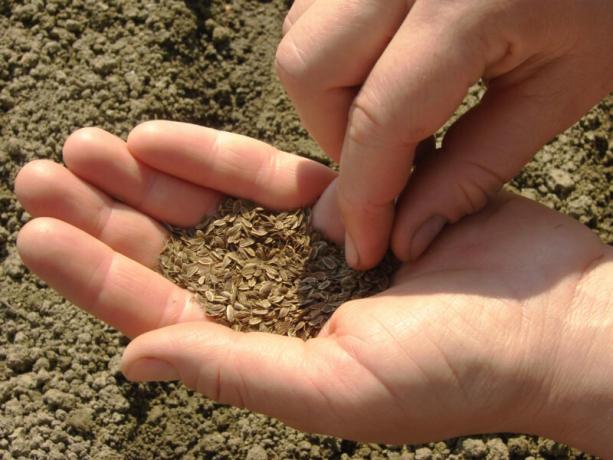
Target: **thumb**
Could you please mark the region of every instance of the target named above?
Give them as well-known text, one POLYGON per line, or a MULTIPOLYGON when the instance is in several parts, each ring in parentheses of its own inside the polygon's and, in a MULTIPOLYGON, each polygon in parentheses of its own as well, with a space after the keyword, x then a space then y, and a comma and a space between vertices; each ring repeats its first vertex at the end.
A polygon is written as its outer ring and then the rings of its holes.
POLYGON ((348 419, 366 417, 354 403, 343 387, 338 374, 341 368, 343 379, 363 381, 363 376, 352 375, 362 371, 359 366, 354 366, 331 338, 317 338, 304 342, 299 339, 264 333, 240 333, 218 324, 205 322, 179 324, 151 331, 135 338, 125 350, 122 361, 122 371, 128 379, 135 381, 180 380, 190 388, 218 402, 244 408, 274 417, 304 431, 330 433, 339 436, 356 435, 348 419))
POLYGON ((395 255, 403 260, 414 260, 425 250, 446 222, 454 222, 481 209, 507 181, 513 178, 544 144, 573 123, 599 99, 597 92, 583 91, 579 75, 573 75, 573 66, 556 64, 541 69, 519 84, 506 85, 501 81, 494 81, 481 102, 451 127, 444 140, 442 149, 428 155, 417 165, 410 182, 398 200, 391 244, 395 255))

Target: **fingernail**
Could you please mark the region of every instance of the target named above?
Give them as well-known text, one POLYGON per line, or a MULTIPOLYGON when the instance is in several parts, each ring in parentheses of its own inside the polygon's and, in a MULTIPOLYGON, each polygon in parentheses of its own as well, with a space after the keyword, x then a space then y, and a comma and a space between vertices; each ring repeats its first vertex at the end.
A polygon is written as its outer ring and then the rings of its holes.
POLYGON ((419 228, 414 235, 411 243, 410 258, 413 260, 417 259, 428 247, 440 232, 447 222, 445 218, 439 215, 435 215, 426 220, 419 228))
POLYGON ((145 382, 146 381, 166 381, 179 380, 180 376, 174 367, 164 361, 152 358, 142 358, 130 364, 128 368, 125 372, 126 376, 129 380, 145 382))
POLYGON ((345 233, 345 255, 348 265, 354 268, 358 267, 359 261, 359 256, 357 250, 353 241, 349 233, 345 233))

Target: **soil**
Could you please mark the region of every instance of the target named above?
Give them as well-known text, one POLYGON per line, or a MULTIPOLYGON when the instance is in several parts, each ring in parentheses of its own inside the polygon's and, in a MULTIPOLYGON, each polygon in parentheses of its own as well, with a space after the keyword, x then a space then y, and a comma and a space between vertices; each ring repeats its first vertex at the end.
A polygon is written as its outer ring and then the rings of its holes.
MULTIPOLYGON (((124 137, 140 121, 157 118, 187 121, 238 132, 274 143, 281 148, 322 159, 321 153, 303 130, 271 67, 282 21, 290 2, 286 0, 108 0, 102 3, 91 0, 0 0, 0 259, 0 458, 54 459, 245 458, 252 460, 283 458, 391 459, 569 459, 590 457, 552 441, 519 434, 501 434, 455 439, 417 446, 388 446, 358 443, 299 432, 264 416, 215 404, 177 384, 131 384, 118 371, 119 358, 128 339, 64 301, 24 268, 15 252, 16 232, 29 217, 12 194, 15 175, 23 164, 38 157, 59 160, 64 138, 81 126, 99 126, 124 137)), ((607 98, 576 125, 547 145, 510 186, 516 191, 571 215, 595 230, 606 243, 613 243, 613 148, 613 97, 607 98)), ((481 88, 473 88, 463 109, 477 101, 481 88)))

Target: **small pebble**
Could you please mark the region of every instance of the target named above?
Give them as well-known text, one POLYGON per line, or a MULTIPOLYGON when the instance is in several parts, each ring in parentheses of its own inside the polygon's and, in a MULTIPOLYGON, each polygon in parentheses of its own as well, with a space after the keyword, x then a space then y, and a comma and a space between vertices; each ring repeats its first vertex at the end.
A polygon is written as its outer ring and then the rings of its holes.
POLYGON ((432 450, 426 447, 421 447, 423 448, 418 448, 415 452, 415 460, 428 460, 432 459, 432 450))
POLYGON ((212 454, 219 452, 224 448, 225 443, 225 439, 222 434, 218 433, 212 433, 204 436, 201 441, 201 445, 203 446, 205 452, 212 454))
POLYGON ((547 184, 550 191, 564 195, 566 195, 572 191, 575 187, 575 183, 571 175, 567 172, 561 169, 557 168, 552 168, 546 178, 547 184))
POLYGON ((231 32, 228 28, 221 26, 216 26, 213 30, 212 37, 213 43, 217 46, 222 46, 226 45, 230 40, 231 36, 231 32))
POLYGON ((510 454, 515 457, 515 455, 519 457, 528 455, 530 449, 530 445, 528 440, 525 437, 522 436, 518 437, 508 438, 507 444, 510 454))
POLYGON ((498 438, 489 439, 486 443, 488 452, 487 455, 487 460, 509 460, 509 451, 507 446, 502 439, 498 438))
POLYGON ((591 207, 593 203, 592 199, 586 196, 582 195, 580 197, 574 198, 567 203, 568 212, 572 217, 579 218, 585 215, 589 215, 591 207))
POLYGON ((466 439, 462 441, 462 447, 465 453, 465 456, 469 458, 481 458, 485 456, 487 452, 487 449, 485 444, 482 440, 478 439, 466 439))
POLYGON ((22 373, 27 372, 31 369, 34 362, 34 357, 29 353, 27 349, 19 347, 20 348, 14 348, 9 351, 6 358, 6 365, 16 373, 22 373))
POLYGON ((82 408, 73 411, 68 417, 66 421, 67 425, 71 427, 77 431, 83 433, 88 433, 92 431, 93 424, 93 420, 91 412, 88 409, 82 408))
POLYGON ((256 446, 251 447, 248 452, 246 456, 246 460, 266 460, 268 459, 268 455, 266 451, 263 447, 259 445, 254 445, 256 446))
POLYGON ((43 396, 43 401, 53 408, 58 408, 62 409, 69 410, 74 408, 76 404, 76 398, 72 395, 61 391, 56 389, 49 389, 43 396))

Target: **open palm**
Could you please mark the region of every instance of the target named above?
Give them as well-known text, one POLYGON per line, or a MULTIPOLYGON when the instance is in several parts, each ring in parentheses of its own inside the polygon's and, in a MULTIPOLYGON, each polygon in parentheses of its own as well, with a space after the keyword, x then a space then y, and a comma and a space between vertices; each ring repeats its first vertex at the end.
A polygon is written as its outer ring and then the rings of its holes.
MULTIPOLYGON (((307 341, 261 333, 239 333, 209 321, 188 293, 156 273, 155 267, 167 235, 160 221, 189 227, 214 210, 224 194, 250 199, 270 208, 291 208, 313 204, 336 174, 317 162, 284 153, 252 139, 197 126, 168 122, 149 122, 134 129, 127 142, 92 127, 73 134, 64 147, 66 167, 44 160, 28 164, 17 177, 16 191, 25 208, 36 218, 23 228, 18 239, 19 254, 31 269, 72 302, 133 338, 124 355, 123 371, 134 380, 177 379, 213 399, 271 415, 301 429, 356 439, 389 442, 416 442, 484 431, 543 431, 537 421, 550 415, 547 400, 572 400, 574 387, 566 377, 585 360, 596 361, 588 376, 594 381, 603 378, 593 348, 609 346, 600 329, 610 323, 605 308, 581 312, 578 302, 593 269, 611 259, 611 251, 581 224, 529 201, 506 193, 498 197, 482 212, 446 229, 422 258, 399 269, 392 286, 383 294, 341 305, 317 338, 307 341), (589 315, 593 322, 574 321, 579 314, 589 315)), ((328 209, 329 223, 319 218, 320 225, 338 229, 338 218, 328 209)))

